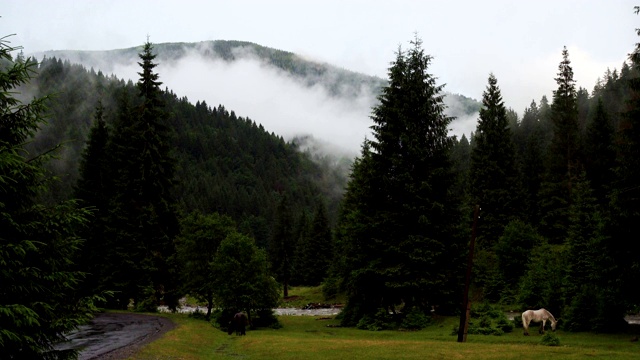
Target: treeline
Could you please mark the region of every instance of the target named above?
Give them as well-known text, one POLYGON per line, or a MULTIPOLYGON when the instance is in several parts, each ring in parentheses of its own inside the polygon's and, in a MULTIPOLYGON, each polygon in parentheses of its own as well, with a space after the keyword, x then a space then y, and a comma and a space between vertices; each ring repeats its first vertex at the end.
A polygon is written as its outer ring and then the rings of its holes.
POLYGON ((220 106, 212 108, 203 102, 193 104, 160 87, 152 45, 147 42, 139 55, 141 68, 139 82, 125 82, 54 58, 36 62, 19 54, 12 59, 12 48, 2 43, 2 58, 1 181, 2 233, 0 249, 3 288, 0 314, 6 327, 0 333, 2 352, 8 356, 62 358, 73 355, 55 348, 56 343, 100 306, 154 312, 160 303, 175 309, 179 297, 189 294, 210 301, 205 282, 192 287, 193 269, 215 287, 215 304, 226 312, 242 310, 259 314, 257 324, 276 321, 271 312, 279 297, 273 274, 284 282, 318 285, 326 272, 331 254, 331 213, 335 211, 342 191, 335 191, 334 171, 326 171, 311 160, 311 156, 250 120, 239 117, 220 106), (281 234, 288 236, 284 254, 277 249, 281 234))
POLYGON ((460 310, 462 283, 474 208, 480 206, 473 271, 472 300, 497 302, 523 309, 544 307, 563 319, 562 326, 570 330, 616 331, 627 325, 623 318, 627 311, 637 311, 640 301, 634 288, 640 272, 639 243, 632 229, 638 218, 640 179, 638 157, 640 134, 640 59, 637 48, 619 72, 608 70, 590 95, 586 89, 576 89, 568 50, 563 49, 551 102, 544 96, 538 105, 534 100, 519 119, 515 111, 505 108, 497 78, 490 73, 476 130, 469 139, 449 137, 446 128, 452 120, 444 115, 442 88, 427 71, 432 57, 425 55, 418 38, 407 51, 400 50, 389 70, 389 82, 373 112, 374 139, 365 141, 361 155, 355 162, 336 229, 335 246, 339 249, 324 290, 330 293, 345 291, 349 301, 343 313, 343 324, 369 329, 392 328, 418 328, 427 324, 431 310, 452 314, 460 310))

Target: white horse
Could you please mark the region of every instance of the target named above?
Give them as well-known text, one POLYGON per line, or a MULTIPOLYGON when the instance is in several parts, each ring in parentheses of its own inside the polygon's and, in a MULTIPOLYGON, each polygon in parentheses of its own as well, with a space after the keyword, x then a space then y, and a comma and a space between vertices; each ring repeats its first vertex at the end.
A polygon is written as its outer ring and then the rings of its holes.
POLYGON ((543 335, 546 322, 548 319, 551 323, 552 331, 556 331, 557 321, 551 313, 542 307, 541 309, 537 310, 528 310, 522 313, 522 320, 524 331, 524 335, 529 335, 528 330, 530 322, 542 323, 538 332, 543 335))

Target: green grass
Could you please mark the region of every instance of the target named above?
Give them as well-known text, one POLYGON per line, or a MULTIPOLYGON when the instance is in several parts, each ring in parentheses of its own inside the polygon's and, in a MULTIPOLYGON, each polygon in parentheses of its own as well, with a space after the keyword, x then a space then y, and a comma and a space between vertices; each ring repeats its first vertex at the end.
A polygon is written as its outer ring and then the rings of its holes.
POLYGON ((322 286, 318 286, 316 287, 290 287, 288 293, 288 298, 280 300, 280 306, 288 308, 301 308, 310 303, 329 303, 327 304, 339 303, 344 304, 345 300, 345 294, 338 295, 336 298, 329 299, 325 299, 322 290, 322 286))
POLYGON ((134 359, 217 359, 230 358, 259 359, 516 359, 581 359, 586 358, 613 359, 640 359, 640 343, 629 341, 634 334, 605 334, 556 332, 561 346, 544 346, 541 342, 542 337, 536 333, 526 337, 522 335, 521 328, 501 336, 469 335, 466 343, 457 343, 457 337, 450 333, 459 320, 452 317, 442 318, 426 329, 414 332, 386 331, 372 332, 350 328, 326 327, 339 324, 337 320, 319 320, 315 317, 303 316, 281 316, 280 320, 284 327, 277 330, 267 329, 249 330, 244 337, 230 336, 201 320, 191 319, 184 315, 167 314, 178 326, 162 338, 146 346, 134 359))

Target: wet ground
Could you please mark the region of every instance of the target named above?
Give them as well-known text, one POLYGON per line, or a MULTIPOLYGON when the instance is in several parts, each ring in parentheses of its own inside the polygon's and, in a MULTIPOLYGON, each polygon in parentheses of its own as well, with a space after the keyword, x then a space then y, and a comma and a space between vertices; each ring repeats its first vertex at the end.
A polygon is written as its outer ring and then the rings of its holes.
POLYGON ((75 332, 68 336, 69 342, 59 345, 58 349, 79 349, 79 360, 97 359, 101 360, 114 359, 124 359, 134 354, 142 346, 158 338, 165 332, 171 329, 175 326, 170 320, 160 317, 147 315, 127 313, 100 313, 87 325, 81 327, 75 332))

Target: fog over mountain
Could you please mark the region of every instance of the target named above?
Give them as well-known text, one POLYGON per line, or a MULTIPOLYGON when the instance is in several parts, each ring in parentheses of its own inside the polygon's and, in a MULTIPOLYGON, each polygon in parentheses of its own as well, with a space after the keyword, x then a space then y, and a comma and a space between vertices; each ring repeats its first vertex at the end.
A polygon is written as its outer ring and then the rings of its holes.
MULTIPOLYGON (((296 138, 315 142, 306 146, 323 152, 351 157, 357 155, 365 137, 371 137, 370 127, 373 123, 370 118, 371 110, 377 103, 377 95, 386 80, 353 72, 299 57, 294 54, 262 47, 251 43, 229 42, 204 42, 184 44, 156 44, 158 71, 162 85, 180 97, 186 96, 190 102, 204 101, 210 106, 222 105, 239 116, 247 117, 288 140, 296 138)), ((65 59, 124 79, 137 81, 139 68, 136 48, 119 50, 90 52, 84 51, 51 51, 36 55, 65 59)), ((459 136, 473 131, 477 120, 477 111, 468 108, 479 107, 479 103, 459 95, 447 95, 445 99, 448 115, 458 118, 451 124, 451 133, 459 136)))

